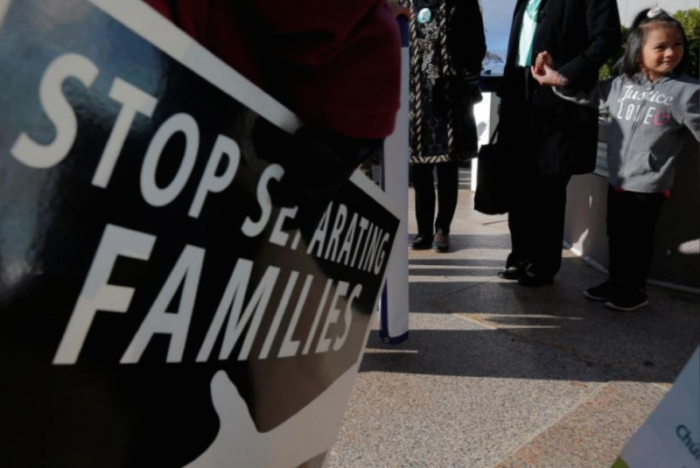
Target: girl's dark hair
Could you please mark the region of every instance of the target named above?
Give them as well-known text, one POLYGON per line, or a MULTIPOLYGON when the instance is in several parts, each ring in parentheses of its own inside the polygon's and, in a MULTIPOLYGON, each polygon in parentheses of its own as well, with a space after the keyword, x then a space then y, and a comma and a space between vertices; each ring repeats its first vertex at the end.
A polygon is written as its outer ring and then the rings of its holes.
POLYGON ((625 52, 618 65, 620 73, 625 75, 631 79, 640 71, 640 60, 643 48, 649 29, 649 25, 656 25, 670 27, 675 27, 679 32, 682 38, 684 49, 684 55, 681 61, 673 71, 673 73, 678 74, 682 73, 688 60, 688 40, 685 32, 680 22, 670 15, 664 10, 659 9, 658 13, 649 16, 650 9, 644 9, 636 17, 629 32, 627 44, 625 52))

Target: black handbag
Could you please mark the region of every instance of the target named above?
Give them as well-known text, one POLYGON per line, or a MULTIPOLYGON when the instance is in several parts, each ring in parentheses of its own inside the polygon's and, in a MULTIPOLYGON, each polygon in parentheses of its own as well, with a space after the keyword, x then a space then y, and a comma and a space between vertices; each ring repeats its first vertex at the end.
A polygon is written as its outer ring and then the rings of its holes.
POLYGON ((475 196, 475 210, 481 213, 489 215, 500 215, 508 212, 510 200, 511 174, 508 162, 502 153, 497 142, 499 129, 498 125, 490 139, 489 144, 482 145, 478 155, 477 188, 475 196))

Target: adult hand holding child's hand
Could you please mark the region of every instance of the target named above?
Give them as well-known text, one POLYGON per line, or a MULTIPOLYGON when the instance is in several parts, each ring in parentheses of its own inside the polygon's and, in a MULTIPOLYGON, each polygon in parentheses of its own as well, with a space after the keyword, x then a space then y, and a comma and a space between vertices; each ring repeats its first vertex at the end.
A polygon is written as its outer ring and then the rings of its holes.
POLYGON ((533 76, 541 86, 562 86, 563 82, 562 75, 552 68, 554 64, 551 54, 545 51, 538 54, 535 65, 530 68, 533 76))

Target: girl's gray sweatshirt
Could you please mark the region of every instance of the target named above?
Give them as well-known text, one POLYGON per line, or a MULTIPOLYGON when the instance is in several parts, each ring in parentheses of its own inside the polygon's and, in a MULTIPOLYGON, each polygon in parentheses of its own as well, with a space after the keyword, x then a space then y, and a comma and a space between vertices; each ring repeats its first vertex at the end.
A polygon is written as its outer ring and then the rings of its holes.
POLYGON ((606 109, 610 112, 612 119, 608 142, 608 152, 609 180, 612 185, 628 191, 647 193, 663 192, 672 188, 675 174, 675 161, 683 146, 685 132, 689 130, 696 140, 700 141, 700 86, 697 81, 687 76, 666 76, 653 83, 642 74, 638 74, 634 81, 624 76, 602 82, 593 90, 586 92, 572 92, 564 88, 554 88, 555 93, 564 99, 584 105, 606 109))

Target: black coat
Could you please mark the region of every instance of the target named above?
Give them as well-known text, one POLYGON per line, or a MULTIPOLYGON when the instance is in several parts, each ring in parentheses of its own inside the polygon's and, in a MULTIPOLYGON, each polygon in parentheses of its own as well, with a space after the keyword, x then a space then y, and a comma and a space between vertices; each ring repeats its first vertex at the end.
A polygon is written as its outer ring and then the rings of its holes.
MULTIPOLYGON (((597 149, 598 111, 561 100, 548 88, 543 88, 524 70, 516 66, 521 27, 528 0, 517 0, 503 80, 499 90, 502 101, 500 136, 512 158, 522 163, 521 168, 540 175, 566 175, 587 173, 594 171, 597 149)), ((542 51, 550 52, 560 72, 569 79, 571 88, 587 89, 597 85, 599 68, 619 49, 621 38, 621 27, 616 0, 542 0, 539 21, 533 43, 533 59, 542 51)))
POLYGON ((413 19, 411 25, 410 152, 410 163, 435 163, 462 160, 476 155, 477 143, 476 125, 473 114, 473 104, 481 100, 478 83, 486 48, 483 21, 478 0, 411 0, 413 19), (433 20, 428 24, 418 23, 418 12, 425 7, 431 11, 433 20))

